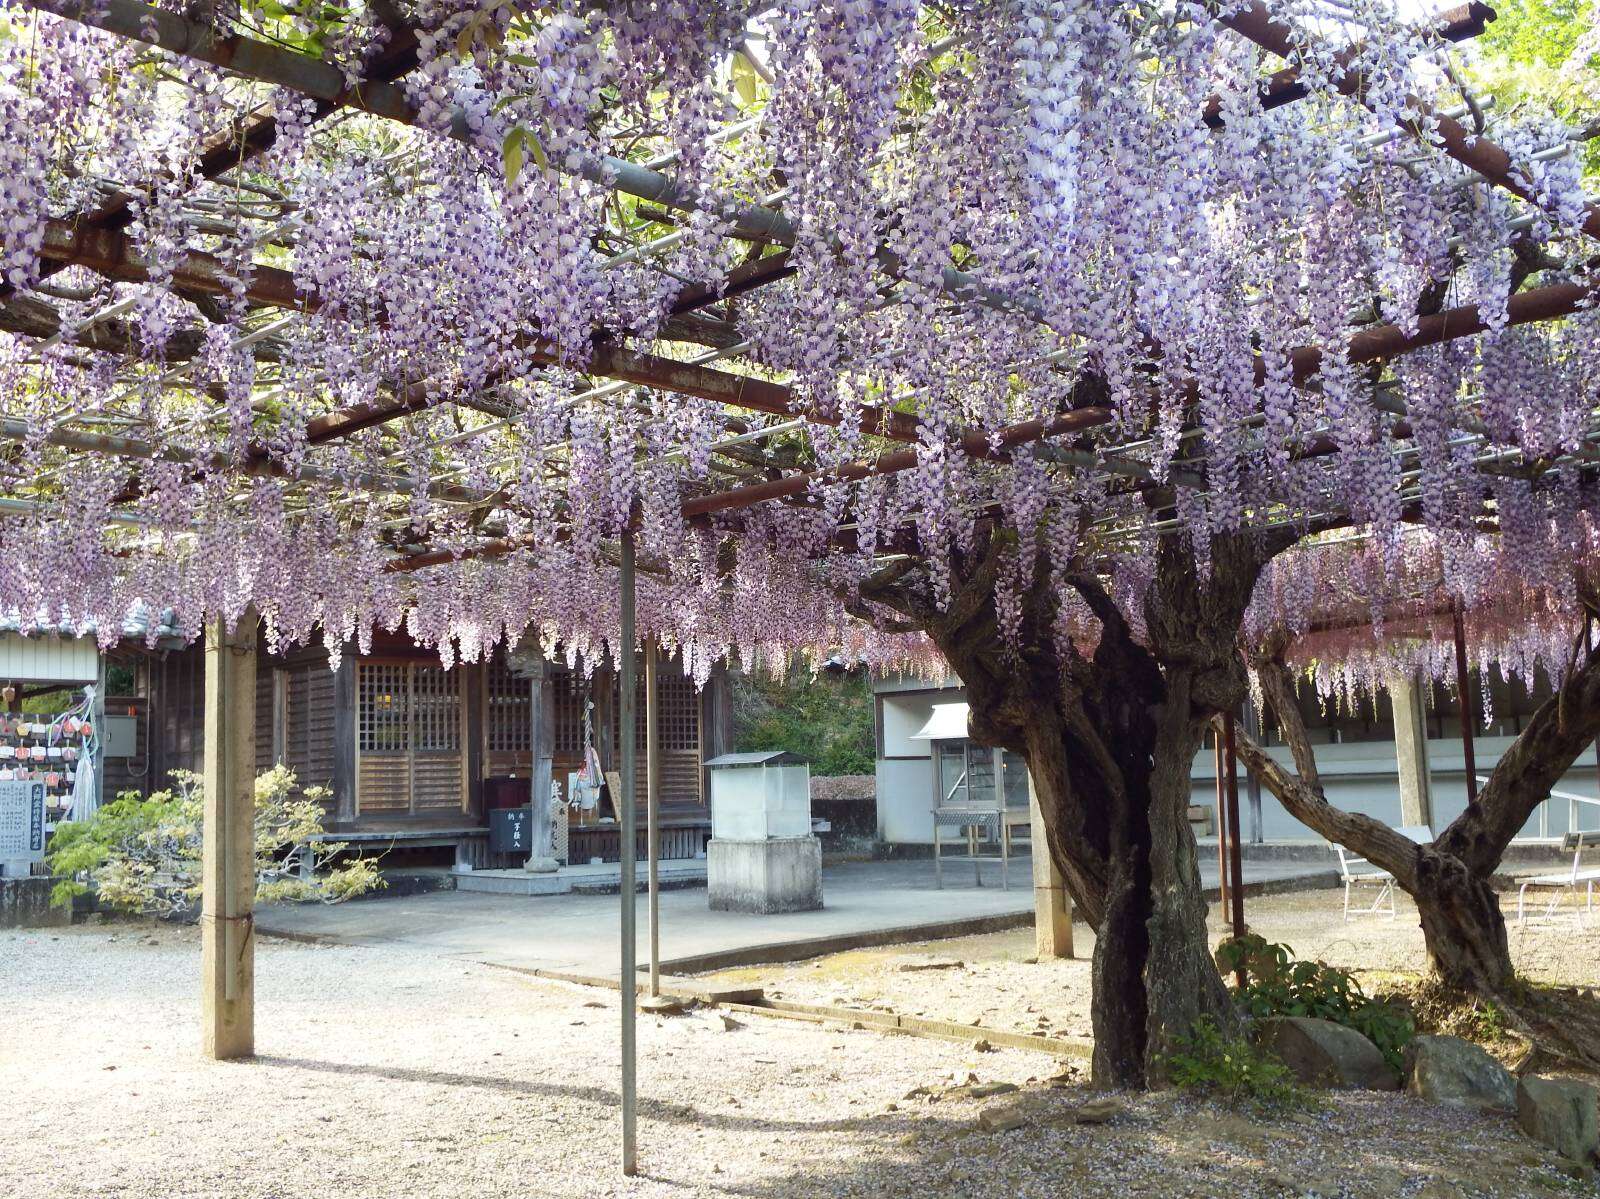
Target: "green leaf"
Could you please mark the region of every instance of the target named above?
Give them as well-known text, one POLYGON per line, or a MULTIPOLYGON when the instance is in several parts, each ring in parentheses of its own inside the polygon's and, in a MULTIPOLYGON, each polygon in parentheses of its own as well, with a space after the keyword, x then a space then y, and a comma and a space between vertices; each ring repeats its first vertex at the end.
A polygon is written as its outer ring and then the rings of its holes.
POLYGON ((732 82, 736 92, 746 107, 754 105, 757 100, 759 76, 751 60, 742 52, 736 52, 732 55, 732 82))
POLYGON ((516 182, 524 164, 524 128, 519 124, 511 129, 503 143, 502 154, 505 177, 508 185, 516 182))

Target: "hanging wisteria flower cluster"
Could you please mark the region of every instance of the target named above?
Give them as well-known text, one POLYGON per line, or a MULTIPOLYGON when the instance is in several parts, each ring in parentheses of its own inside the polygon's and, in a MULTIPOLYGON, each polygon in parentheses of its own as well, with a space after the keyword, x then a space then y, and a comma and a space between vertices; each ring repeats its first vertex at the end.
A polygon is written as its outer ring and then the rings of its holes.
MULTIPOLYGON (((1600 647, 1600 628, 1575 618, 1582 601, 1592 606, 1600 596, 1600 525, 1569 488, 1546 497, 1521 497, 1515 509, 1523 515, 1499 536, 1477 535, 1467 545, 1477 590, 1465 598, 1450 588, 1451 560, 1463 547, 1427 528, 1415 528, 1393 555, 1368 536, 1307 542, 1272 562, 1257 591, 1242 632, 1250 652, 1279 653, 1330 710, 1348 713, 1371 710, 1396 677, 1417 677, 1450 690, 1457 686, 1455 619, 1461 615, 1463 641, 1480 676, 1518 684, 1527 694, 1559 686, 1600 647), (1385 636, 1373 637, 1374 609, 1385 636)), ((1492 688, 1483 687, 1481 724, 1492 726, 1492 688)))
MULTIPOLYGON (((131 610, 169 611, 185 633, 256 606, 276 640, 362 644, 383 627, 471 660, 527 634, 591 659, 615 639, 617 537, 632 530, 642 565, 640 628, 682 648, 701 676, 717 658, 778 662, 793 648, 936 668, 925 641, 863 623, 856 582, 896 553, 921 557, 934 603, 950 602, 953 562, 990 526, 1017 534, 995 585, 996 624, 1014 642, 1035 568, 1087 565, 1136 597, 1158 537, 1180 536, 1205 567, 1212 536, 1270 524, 1369 529, 1348 586, 1380 627, 1413 577, 1419 523, 1440 592, 1472 608, 1526 585, 1554 594, 1589 555, 1600 364, 1591 239, 1600 227, 1565 127, 1493 122, 1458 139, 1449 109, 1484 113, 1442 66, 1456 32, 1406 22, 1391 0, 1280 0, 1264 25, 1241 0, 1030 0, 545 3, 424 0, 409 8, 244 3, 209 30, 186 8, 121 0, 12 0, 0 8, 0 369, 9 454, 0 522, 0 610, 31 622, 96 623, 111 640, 131 610), (1493 137, 1509 157, 1489 175, 1467 160, 1493 137), (262 49, 207 55, 228 34, 262 49)), ((1329 590, 1292 556, 1270 570, 1257 621, 1305 622, 1329 590)))

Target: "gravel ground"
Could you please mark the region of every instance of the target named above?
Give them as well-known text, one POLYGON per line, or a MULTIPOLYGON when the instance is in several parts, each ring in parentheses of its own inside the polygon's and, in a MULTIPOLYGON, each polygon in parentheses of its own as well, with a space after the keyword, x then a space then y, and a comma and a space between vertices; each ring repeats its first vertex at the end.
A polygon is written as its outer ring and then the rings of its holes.
MULTIPOLYGON (((1089 1037, 1090 965, 1094 939, 1091 929, 1074 925, 1075 960, 1035 962, 1032 929, 842 953, 814 961, 723 971, 714 980, 765 986, 768 996, 810 1003, 828 1003, 951 1019, 1001 1030, 1071 1037, 1089 1037)), ((1396 919, 1367 916, 1343 922, 1340 891, 1320 890, 1247 899, 1248 926, 1271 941, 1290 945, 1299 957, 1319 959, 1357 972, 1373 989, 1394 975, 1417 974, 1425 969, 1424 945, 1414 906, 1402 894, 1396 919)), ((1600 986, 1600 919, 1583 929, 1569 918, 1510 928, 1511 947, 1519 972, 1538 981, 1585 986, 1600 986)), ((1213 944, 1225 931, 1215 908, 1211 920, 1213 944)))
POLYGON ((945 1196, 1340 1196, 1517 1197, 1577 1193, 1504 1119, 1445 1112, 1396 1096, 1336 1096, 1318 1113, 1267 1124, 1169 1096, 1135 1097, 1109 1126, 1076 1126, 1068 1116, 1090 1094, 1079 1084, 1042 1085, 1061 1065, 1047 1056, 753 1018, 728 1031, 717 1013, 640 1020, 642 1178, 625 1184, 616 1173, 616 997, 399 949, 326 947, 265 941, 258 948, 258 1050, 253 1063, 209 1063, 198 1056, 198 943, 194 930, 123 925, 0 935, 0 1095, 0 1196, 260 1199, 387 1196, 870 1196, 875 1199, 945 1196), (994 1103, 1025 1105, 1029 1121, 1012 1132, 979 1132, 976 1115, 994 1103), (1020 1093, 981 1100, 948 1088, 972 1080, 1017 1083, 1020 1093))

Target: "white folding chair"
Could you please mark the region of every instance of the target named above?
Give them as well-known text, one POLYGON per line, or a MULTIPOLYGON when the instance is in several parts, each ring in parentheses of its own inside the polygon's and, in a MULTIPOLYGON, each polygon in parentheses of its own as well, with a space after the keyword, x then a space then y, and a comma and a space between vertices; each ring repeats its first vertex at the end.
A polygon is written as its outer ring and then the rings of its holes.
POLYGON ((1570 891, 1576 899, 1582 886, 1586 901, 1581 908, 1575 907, 1577 922, 1581 927, 1594 912, 1595 886, 1600 880, 1600 867, 1582 868, 1582 856, 1585 849, 1600 846, 1600 832, 1569 832, 1563 839, 1563 851, 1573 851, 1573 860, 1570 870, 1522 879, 1519 890, 1517 923, 1523 924, 1527 919, 1526 904, 1527 893, 1531 887, 1551 891, 1551 897, 1542 916, 1548 919, 1554 915, 1563 897, 1570 891))
MULTIPOLYGON (((1397 915, 1395 900, 1393 875, 1388 871, 1376 868, 1366 859, 1335 843, 1340 864, 1341 880, 1344 885, 1344 919, 1347 923, 1351 914, 1351 896, 1355 887, 1363 885, 1375 885, 1379 888, 1371 906, 1364 910, 1358 910, 1356 915, 1371 915, 1386 914, 1393 918, 1397 915)), ((1434 840, 1429 826, 1402 826, 1396 830, 1419 844, 1434 840)))

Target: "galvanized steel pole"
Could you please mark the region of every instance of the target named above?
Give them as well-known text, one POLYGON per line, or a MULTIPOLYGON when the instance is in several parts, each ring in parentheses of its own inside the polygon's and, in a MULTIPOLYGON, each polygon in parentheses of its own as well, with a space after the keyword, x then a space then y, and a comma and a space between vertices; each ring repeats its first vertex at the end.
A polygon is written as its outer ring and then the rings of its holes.
POLYGON ((621 961, 620 970, 621 1040, 622 1173, 628 1177, 637 1173, 636 1014, 637 999, 636 942, 636 727, 637 675, 635 655, 635 552, 633 531, 625 529, 621 535, 620 634, 617 653, 620 667, 620 743, 622 796, 612 796, 620 825, 621 961))
POLYGON ((653 635, 646 639, 645 658, 645 704, 648 922, 649 956, 649 995, 652 999, 660 996, 659 877, 659 820, 661 763, 659 719, 658 672, 659 644, 653 635))

